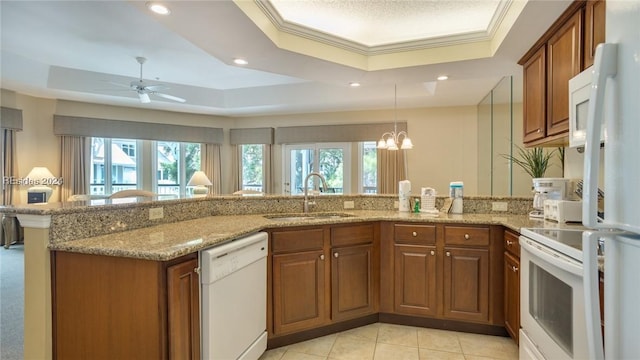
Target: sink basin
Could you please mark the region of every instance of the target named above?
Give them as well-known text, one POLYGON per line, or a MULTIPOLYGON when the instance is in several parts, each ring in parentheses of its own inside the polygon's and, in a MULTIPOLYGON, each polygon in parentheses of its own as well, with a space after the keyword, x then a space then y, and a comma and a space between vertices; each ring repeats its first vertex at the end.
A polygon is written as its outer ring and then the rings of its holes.
POLYGON ((264 217, 271 220, 280 221, 286 221, 290 222, 303 221, 322 220, 333 219, 337 219, 349 217, 353 217, 355 215, 344 213, 311 213, 307 214, 283 214, 265 215, 264 217))

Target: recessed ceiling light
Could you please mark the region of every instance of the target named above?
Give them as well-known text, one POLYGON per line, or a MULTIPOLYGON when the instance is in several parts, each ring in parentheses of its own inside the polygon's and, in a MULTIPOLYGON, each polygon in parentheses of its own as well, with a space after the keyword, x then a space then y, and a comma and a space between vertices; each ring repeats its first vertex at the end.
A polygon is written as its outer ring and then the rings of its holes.
POLYGON ((447 80, 448 78, 448 76, 446 75, 440 75, 442 76, 438 76, 437 79, 437 80, 444 81, 442 80, 447 80))
POLYGON ((349 85, 351 87, 358 87, 362 85, 358 82, 350 82, 349 85))
POLYGON ((151 2, 146 4, 149 9, 153 12, 157 14, 163 15, 167 15, 170 14, 170 10, 164 5, 157 3, 156 3, 151 2))
POLYGON ((247 65, 248 63, 248 61, 244 59, 240 58, 237 58, 233 60, 234 63, 238 65, 247 65))

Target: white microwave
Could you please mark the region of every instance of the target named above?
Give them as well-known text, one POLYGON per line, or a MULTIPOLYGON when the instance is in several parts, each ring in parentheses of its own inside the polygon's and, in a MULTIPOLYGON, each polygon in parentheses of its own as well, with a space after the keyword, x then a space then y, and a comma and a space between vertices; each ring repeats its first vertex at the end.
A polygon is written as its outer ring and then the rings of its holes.
MULTIPOLYGON (((583 147, 585 143, 588 109, 591 91, 592 75, 593 68, 591 66, 569 80, 569 147, 573 148, 578 147, 583 147)), ((603 126, 600 140, 604 143, 605 134, 603 126)))

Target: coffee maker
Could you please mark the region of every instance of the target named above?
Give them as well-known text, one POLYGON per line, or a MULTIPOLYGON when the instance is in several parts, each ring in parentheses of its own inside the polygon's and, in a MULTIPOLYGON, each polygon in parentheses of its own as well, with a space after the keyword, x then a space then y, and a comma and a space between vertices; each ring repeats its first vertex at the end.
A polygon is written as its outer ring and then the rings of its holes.
POLYGON ((544 201, 548 199, 555 200, 567 200, 569 193, 569 179, 563 178, 533 178, 533 190, 534 194, 533 201, 533 211, 530 212, 530 217, 535 218, 543 218, 544 214, 544 201))

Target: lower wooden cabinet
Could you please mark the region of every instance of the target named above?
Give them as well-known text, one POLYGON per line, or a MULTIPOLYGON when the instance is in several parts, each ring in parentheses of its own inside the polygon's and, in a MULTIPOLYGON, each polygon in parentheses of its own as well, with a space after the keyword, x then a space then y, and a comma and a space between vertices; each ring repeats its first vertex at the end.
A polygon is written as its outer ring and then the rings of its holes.
POLYGON ((52 252, 52 279, 53 349, 54 359, 200 359, 199 318, 199 285, 197 273, 197 253, 167 262, 63 252, 52 252))
POLYGON ((288 333, 320 326, 326 322, 325 301, 325 264, 326 260, 323 249, 315 251, 310 251, 299 253, 273 255, 273 321, 274 333, 288 333))
POLYGON ((443 287, 444 305, 443 314, 445 318, 460 320, 467 320, 485 322, 489 321, 489 249, 454 248, 446 247, 444 259, 443 287))
POLYGON ((395 273, 394 310, 398 313, 432 316, 437 315, 437 293, 436 270, 437 263, 436 258, 436 246, 395 245, 395 259, 394 263, 395 273))
POLYGON ((505 327, 507 331, 517 344, 519 341, 520 317, 520 249, 518 241, 518 234, 507 229, 504 234, 504 245, 505 249, 504 256, 504 305, 505 327))
POLYGON ((269 271, 271 275, 268 303, 271 314, 268 328, 270 337, 275 337, 313 329, 326 325, 377 313, 379 298, 379 253, 375 224, 330 225, 285 229, 270 230, 270 242, 269 271))

